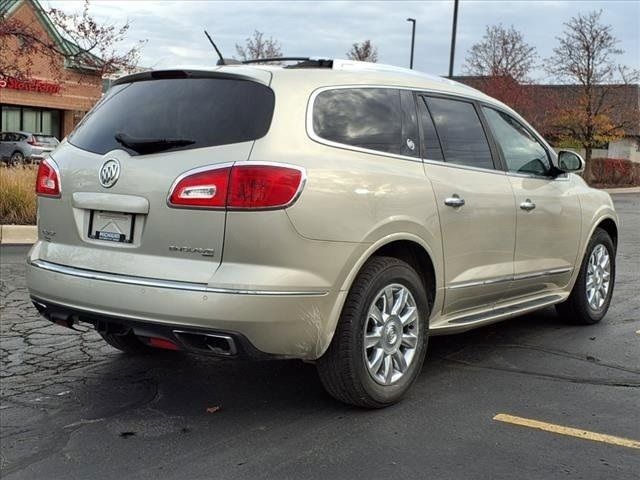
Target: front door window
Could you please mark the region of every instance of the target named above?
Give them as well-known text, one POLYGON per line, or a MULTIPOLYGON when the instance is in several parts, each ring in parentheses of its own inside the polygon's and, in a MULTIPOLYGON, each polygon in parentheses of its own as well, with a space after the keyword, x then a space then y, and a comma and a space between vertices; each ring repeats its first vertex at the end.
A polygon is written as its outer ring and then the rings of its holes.
POLYGON ((501 151, 503 157, 506 163, 508 171, 512 172, 539 175, 546 175, 549 171, 551 164, 546 150, 522 124, 506 113, 484 106, 483 111, 501 151))

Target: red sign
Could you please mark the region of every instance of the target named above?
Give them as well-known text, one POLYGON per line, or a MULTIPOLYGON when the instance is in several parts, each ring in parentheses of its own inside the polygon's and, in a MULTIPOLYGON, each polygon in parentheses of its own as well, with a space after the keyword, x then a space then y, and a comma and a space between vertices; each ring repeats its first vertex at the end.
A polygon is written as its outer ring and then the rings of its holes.
POLYGON ((0 88, 5 88, 24 91, 29 91, 41 93, 55 94, 59 93, 61 89, 61 85, 55 83, 47 82, 35 79, 29 79, 22 81, 12 77, 6 77, 4 78, 0 78, 0 88))

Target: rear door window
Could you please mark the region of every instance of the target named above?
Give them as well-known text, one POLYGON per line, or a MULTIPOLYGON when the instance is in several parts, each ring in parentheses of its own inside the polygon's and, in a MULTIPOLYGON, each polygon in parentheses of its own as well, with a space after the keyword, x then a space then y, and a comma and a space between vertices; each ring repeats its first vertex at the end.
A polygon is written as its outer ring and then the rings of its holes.
POLYGON ((481 122, 473 104, 466 101, 435 97, 427 97, 427 104, 430 111, 442 146, 445 162, 481 168, 490 169, 494 168, 490 147, 481 122))
POLYGON ((265 135, 270 127, 275 102, 273 90, 266 86, 249 80, 222 78, 169 78, 145 80, 115 85, 83 120, 69 138, 70 143, 82 149, 103 155, 114 149, 123 149, 134 155, 141 153, 150 153, 149 148, 136 150, 123 145, 116 137, 129 139, 128 144, 147 142, 154 139, 171 141, 167 149, 167 141, 161 150, 181 150, 230 144, 258 139, 265 135))
POLYGON ((418 103, 418 108, 423 140, 423 158, 427 160, 434 160, 441 161, 444 159, 439 141, 431 115, 426 106, 426 99, 420 96, 418 103))
POLYGON ((419 143, 416 108, 412 92, 405 90, 386 88, 343 88, 323 91, 316 96, 313 107, 313 130, 318 137, 341 144, 381 152, 415 157, 419 155, 419 143))

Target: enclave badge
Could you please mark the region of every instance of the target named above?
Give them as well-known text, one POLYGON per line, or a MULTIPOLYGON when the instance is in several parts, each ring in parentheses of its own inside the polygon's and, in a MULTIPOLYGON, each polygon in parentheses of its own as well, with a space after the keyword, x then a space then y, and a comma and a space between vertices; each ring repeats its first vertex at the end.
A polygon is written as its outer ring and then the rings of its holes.
POLYGON ((186 253, 198 253, 204 256, 214 256, 215 252, 213 248, 204 248, 184 246, 169 245, 169 250, 172 251, 186 253))
POLYGON ((103 187, 108 188, 112 187, 117 181, 119 177, 120 171, 120 164, 117 160, 112 158, 104 162, 99 171, 99 179, 100 183, 103 187))

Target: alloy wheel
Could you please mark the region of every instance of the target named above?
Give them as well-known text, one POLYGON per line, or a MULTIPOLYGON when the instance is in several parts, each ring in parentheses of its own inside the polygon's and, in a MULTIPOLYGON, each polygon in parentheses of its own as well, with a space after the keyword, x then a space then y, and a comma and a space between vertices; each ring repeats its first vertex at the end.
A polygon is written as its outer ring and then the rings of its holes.
POLYGON ((586 284, 586 291, 587 301, 591 309, 598 310, 603 306, 607 298, 610 286, 610 275, 611 263, 609 253, 606 247, 602 243, 595 246, 590 255, 587 267, 586 284))
POLYGON ((408 288, 400 284, 390 284, 380 290, 369 307, 364 332, 364 355, 367 368, 373 379, 381 385, 390 385, 401 379, 408 370, 414 359, 419 339, 419 320, 418 311, 415 300, 408 288))

